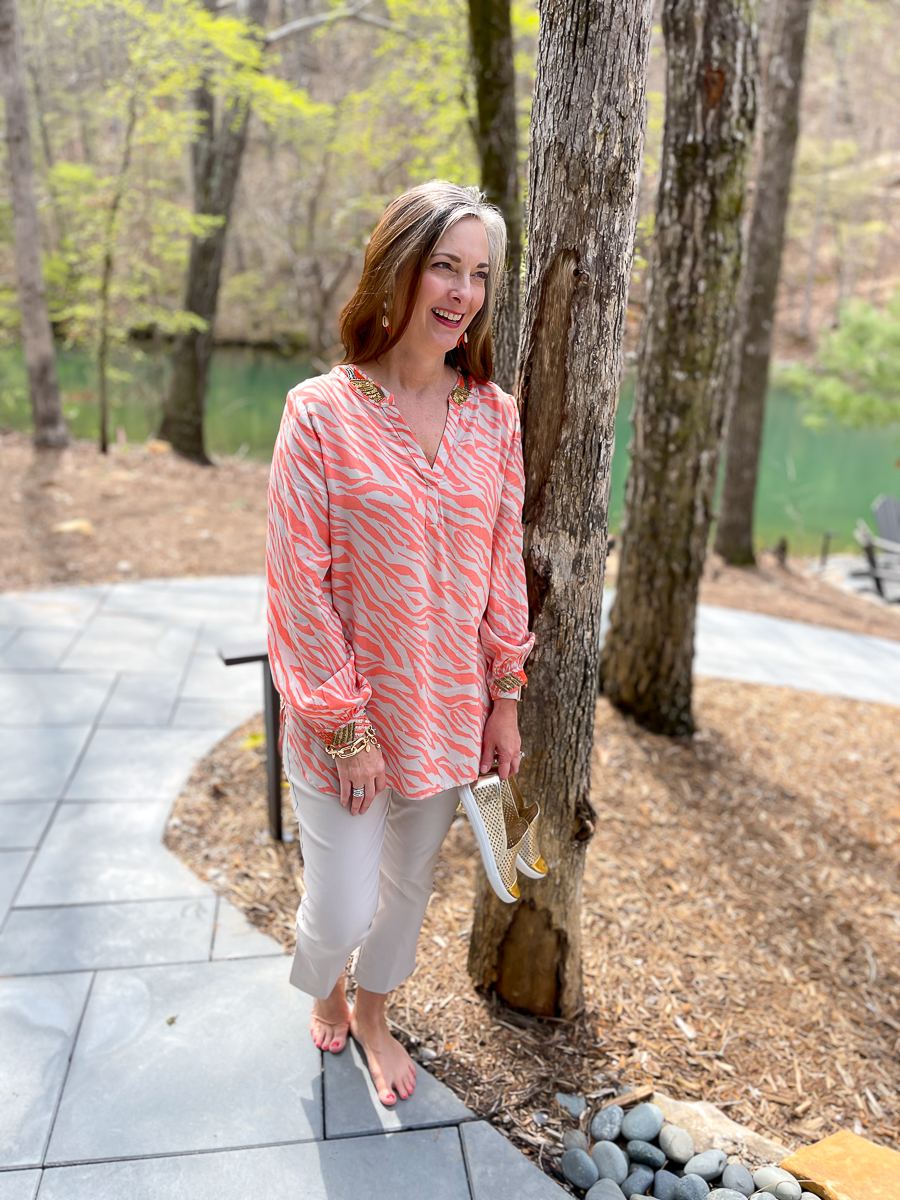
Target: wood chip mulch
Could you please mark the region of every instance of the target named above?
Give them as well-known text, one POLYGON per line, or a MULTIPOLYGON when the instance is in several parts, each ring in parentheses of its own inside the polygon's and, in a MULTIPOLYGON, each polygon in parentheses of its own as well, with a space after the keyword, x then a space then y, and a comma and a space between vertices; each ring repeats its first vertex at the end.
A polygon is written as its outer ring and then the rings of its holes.
MULTIPOLYGON (((601 699, 597 709, 593 801, 601 818, 588 854, 584 883, 585 1013, 575 1022, 532 1019, 475 993, 465 970, 477 853, 467 821, 458 816, 446 840, 420 941, 417 971, 393 996, 389 1014, 402 1041, 429 1057, 428 1067, 478 1113, 488 1117, 554 1175, 561 1133, 576 1124, 554 1104, 554 1092, 579 1092, 602 1104, 618 1087, 650 1084, 676 1098, 711 1100, 737 1121, 794 1147, 845 1127, 900 1149, 900 779, 896 708, 779 689, 700 679, 695 692, 699 732, 693 739, 673 740, 643 732, 601 699), (551 1115, 543 1129, 531 1120, 537 1110, 551 1115)), ((266 832, 264 753, 259 719, 232 735, 199 765, 172 813, 165 844, 289 950, 303 875, 298 844, 273 845, 266 832)), ((285 829, 297 828, 285 798, 285 829)))

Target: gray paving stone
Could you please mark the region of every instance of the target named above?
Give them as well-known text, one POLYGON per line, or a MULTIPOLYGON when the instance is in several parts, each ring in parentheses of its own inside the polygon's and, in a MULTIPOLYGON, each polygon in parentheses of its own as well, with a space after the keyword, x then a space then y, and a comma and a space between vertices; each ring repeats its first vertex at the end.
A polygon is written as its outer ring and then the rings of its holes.
POLYGON ((47 1157, 48 1164, 310 1140, 322 1137, 320 1054, 308 1036, 309 999, 290 986, 285 963, 277 959, 250 960, 105 972, 97 974, 66 1082, 47 1157))
POLYGON ((272 938, 263 933, 249 922, 242 912, 224 898, 220 898, 214 933, 212 959, 222 960, 266 956, 279 956, 284 954, 281 945, 272 938))
POLYGON ((178 701, 172 720, 173 727, 202 729, 219 728, 230 731, 240 726, 262 709, 263 699, 260 684, 260 695, 253 700, 247 699, 238 702, 228 701, 182 699, 178 701))
POLYGON ((0 1140, 3 1167, 40 1166, 72 1046, 92 977, 87 974, 14 979, 0 979, 0 1140))
POLYGON ((45 629, 23 629, 6 644, 0 654, 0 669, 29 670, 55 668, 68 650, 77 636, 77 630, 45 629))
POLYGON ((326 1137, 335 1138, 386 1131, 444 1125, 471 1119, 474 1115, 450 1090, 418 1064, 415 1090, 412 1097, 405 1101, 399 1099, 393 1108, 386 1108, 379 1101, 365 1062, 364 1054, 352 1038, 343 1052, 337 1055, 324 1053, 325 1115, 326 1137))
POLYGON ((55 807, 55 802, 5 802, 0 804, 0 849, 30 849, 36 847, 55 807))
POLYGON ((33 1200, 36 1195, 41 1176, 41 1170, 27 1170, 5 1171, 0 1174, 0 1200, 33 1200))
POLYGON ((0 623, 0 652, 2 652, 8 644, 19 631, 19 627, 12 625, 8 625, 0 623))
POLYGON ((192 578, 136 582, 116 585, 110 592, 104 604, 105 612, 117 612, 185 620, 220 620, 242 625, 259 619, 260 601, 264 593, 263 576, 237 576, 199 579, 192 578))
POLYGON ((0 974, 15 975, 155 965, 208 960, 212 937, 215 902, 212 897, 190 899, 99 904, 13 910, 0 937, 0 974))
POLYGON ((33 857, 33 850, 2 850, 0 854, 0 926, 2 924, 18 887, 33 857))
POLYGON ((0 726, 42 725, 50 726, 90 724, 95 721, 110 690, 114 677, 111 672, 91 672, 24 671, 20 672, 0 672, 0 726))
POLYGON ((181 694, 181 699, 226 700, 233 702, 246 702, 256 706, 257 712, 263 705, 262 668, 258 662, 227 667, 218 657, 210 655, 198 655, 192 659, 181 694))
POLYGON ((437 1200, 466 1200, 470 1198, 457 1130, 452 1128, 398 1134, 197 1155, 48 1169, 44 1174, 40 1200, 272 1200, 276 1197, 292 1197, 296 1200, 437 1200))
POLYGON ((58 798, 91 732, 90 725, 75 725, 52 728, 46 727, 0 728, 0 801, 53 800, 58 798))
POLYGON ((112 614, 103 612, 94 619, 60 664, 66 669, 104 669, 127 671, 141 671, 183 669, 193 649, 199 628, 197 623, 162 620, 124 614, 112 614))
POLYGON ((216 619, 205 623, 196 648, 197 656, 218 657, 219 648, 229 644, 266 641, 267 629, 265 622, 237 623, 216 619))
POLYGON ((17 901, 21 906, 52 905, 208 896, 212 890, 169 852, 160 841, 170 807, 170 800, 140 803, 66 803, 59 807, 17 901))
POLYGON ((568 1193, 532 1163, 498 1131, 485 1121, 463 1123, 459 1128, 472 1191, 472 1200, 562 1200, 568 1193))
POLYGON ((199 730, 98 728, 66 792, 66 800, 120 800, 175 799, 198 759, 211 749, 228 732, 224 726, 199 730))
POLYGON ((58 627, 66 629, 76 629, 82 626, 96 609, 109 590, 106 585, 91 587, 72 587, 33 592, 11 592, 0 595, 0 621, 5 625, 58 627))
POLYGON ((178 671, 162 672, 123 672, 104 711, 100 722, 101 726, 167 726, 176 703, 182 672, 178 671))

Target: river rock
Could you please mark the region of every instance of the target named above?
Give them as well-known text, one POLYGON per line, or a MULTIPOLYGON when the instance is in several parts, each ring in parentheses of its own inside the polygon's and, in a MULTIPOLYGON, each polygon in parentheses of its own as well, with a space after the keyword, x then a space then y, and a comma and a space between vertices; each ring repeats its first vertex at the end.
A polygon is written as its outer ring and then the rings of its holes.
POLYGON ((795 1177, 785 1170, 779 1167, 773 1166, 769 1166, 760 1168, 753 1172, 753 1181, 757 1190, 762 1190, 769 1184, 783 1181, 788 1182, 795 1182, 795 1177))
POLYGON ((776 1197, 776 1200, 800 1200, 802 1193, 801 1185, 795 1180, 784 1180, 765 1185, 767 1186, 759 1190, 764 1194, 770 1195, 776 1197))
POLYGON ((654 1180, 652 1195, 657 1200, 674 1200, 675 1189, 679 1181, 679 1177, 664 1169, 657 1171, 654 1180))
POLYGON ((722 1175, 722 1186, 738 1192, 748 1198, 755 1190, 753 1177, 749 1170, 739 1162, 726 1165, 722 1175))
POLYGON ((539 1127, 542 1127, 547 1124, 549 1117, 547 1113, 543 1111, 537 1111, 533 1113, 532 1118, 533 1123, 539 1127))
POLYGON ((621 1134, 627 1140, 636 1139, 649 1142, 657 1138, 665 1119, 661 1109, 654 1104, 647 1102, 638 1105, 627 1113, 622 1121, 621 1134))
POLYGON ((661 1168, 666 1160, 666 1155, 660 1148, 646 1141, 633 1139, 628 1142, 626 1148, 629 1158, 633 1162, 649 1166, 655 1170, 661 1168))
POLYGON ((687 1174, 677 1182, 673 1196, 673 1200, 706 1200, 710 1190, 707 1182, 698 1175, 692 1174, 687 1174))
POLYGON ((560 1167, 566 1179, 579 1188, 587 1189, 597 1182, 599 1175, 598 1168, 590 1156, 583 1149, 566 1149, 560 1159, 560 1167))
POLYGON ((591 1151, 591 1156, 601 1178, 613 1179, 618 1184, 622 1184, 628 1175, 629 1171, 629 1160, 624 1151, 617 1145, 610 1141, 597 1141, 591 1151))
POLYGON ((596 1141, 613 1141, 619 1136, 624 1116, 624 1111, 619 1105, 611 1104, 597 1112, 591 1123, 591 1136, 596 1141))
POLYGON ((730 1188, 717 1188, 709 1193, 707 1200, 742 1200, 745 1194, 730 1188))
POLYGON ((585 1200, 625 1200, 624 1194, 618 1184, 613 1179, 600 1179, 597 1183, 593 1185, 587 1193, 585 1200))
POLYGON ((662 1128, 659 1134, 659 1145, 669 1160, 674 1163, 683 1164, 695 1155, 695 1149, 693 1140, 687 1132, 676 1125, 666 1124, 662 1128))
POLYGON ((564 1149, 580 1149, 588 1153, 590 1147, 586 1135, 580 1130, 566 1130, 563 1135, 563 1145, 564 1149))
POLYGON ((686 1162, 684 1168, 686 1174, 695 1174, 707 1181, 720 1178, 727 1163, 727 1156, 722 1150, 712 1149, 695 1155, 686 1162))
POLYGON ((646 1195, 647 1190, 654 1181, 654 1171, 648 1166, 636 1164, 632 1168, 629 1174, 621 1186, 623 1193, 626 1198, 646 1195))
POLYGON ((584 1097, 572 1094, 556 1093, 555 1098, 556 1102, 574 1118, 578 1119, 587 1106, 584 1097))

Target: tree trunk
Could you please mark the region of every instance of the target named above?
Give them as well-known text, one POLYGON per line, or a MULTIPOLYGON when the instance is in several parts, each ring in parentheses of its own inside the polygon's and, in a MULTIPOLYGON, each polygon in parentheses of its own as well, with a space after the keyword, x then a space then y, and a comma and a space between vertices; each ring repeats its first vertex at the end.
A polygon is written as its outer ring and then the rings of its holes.
MULTIPOLYGON (((176 339, 169 390, 165 399, 159 437, 169 442, 181 456, 208 466, 210 462, 205 449, 203 421, 207 382, 228 223, 248 134, 249 106, 238 101, 225 103, 217 128, 214 96, 205 84, 195 92, 195 106, 203 124, 192 148, 194 207, 198 214, 221 218, 221 224, 209 237, 192 239, 183 309, 201 318, 206 327, 186 332, 176 339)), ((250 24, 261 27, 265 24, 268 0, 249 0, 246 17, 250 24)), ((204 0, 206 9, 216 11, 216 0, 204 0)))
POLYGON ((695 611, 711 518, 741 270, 745 185, 755 119, 758 71, 754 0, 666 0, 662 18, 667 51, 666 114, 647 307, 642 329, 633 423, 632 462, 627 484, 617 591, 602 661, 603 689, 611 701, 646 727, 668 735, 693 732, 691 705, 695 611))
POLYGON ((0 81, 6 112, 7 138, 14 223, 15 256, 21 317, 21 332, 33 413, 35 446, 59 448, 69 444, 69 430, 62 414, 51 327, 48 314, 40 251, 40 234, 34 188, 33 163, 28 118, 23 46, 15 0, 0 0, 0 81))
POLYGON ((646 76, 653 0, 548 0, 542 9, 532 121, 529 235, 518 386, 522 415, 525 469, 524 546, 532 627, 538 638, 522 703, 521 732, 527 753, 520 775, 525 796, 541 804, 540 842, 551 874, 536 884, 520 878, 522 901, 510 907, 495 898, 481 875, 469 954, 469 973, 477 986, 493 990, 513 1007, 540 1014, 574 1016, 582 1006, 580 905, 585 849, 594 827, 589 796, 608 509, 609 477, 644 136, 646 76))
POLYGON ((811 0, 783 0, 775 32, 763 95, 762 134, 750 230, 742 298, 742 316, 735 342, 735 370, 732 381, 724 482, 714 548, 731 564, 753 564, 753 516, 775 309, 794 156, 799 126, 799 108, 806 36, 811 0))
POLYGON ((482 187, 489 202, 497 206, 504 215, 509 238, 506 286, 495 315, 493 332, 494 380, 508 392, 513 392, 519 344, 522 211, 519 190, 514 51, 509 0, 469 0, 469 20, 477 109, 474 133, 481 166, 482 187))

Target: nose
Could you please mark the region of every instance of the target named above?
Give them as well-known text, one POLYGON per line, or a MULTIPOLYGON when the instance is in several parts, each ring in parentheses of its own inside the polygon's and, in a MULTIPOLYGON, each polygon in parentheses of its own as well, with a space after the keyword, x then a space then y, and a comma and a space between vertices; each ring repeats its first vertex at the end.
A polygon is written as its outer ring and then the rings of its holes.
POLYGON ((472 291, 472 284, 468 274, 459 274, 453 282, 449 294, 463 306, 467 306, 471 297, 472 291))

